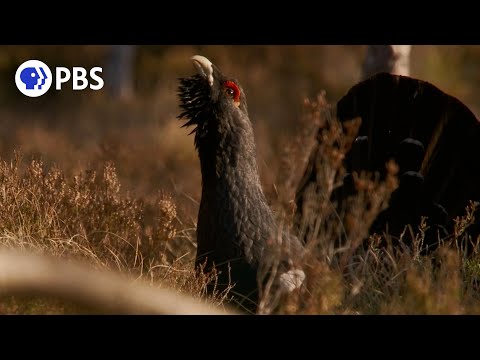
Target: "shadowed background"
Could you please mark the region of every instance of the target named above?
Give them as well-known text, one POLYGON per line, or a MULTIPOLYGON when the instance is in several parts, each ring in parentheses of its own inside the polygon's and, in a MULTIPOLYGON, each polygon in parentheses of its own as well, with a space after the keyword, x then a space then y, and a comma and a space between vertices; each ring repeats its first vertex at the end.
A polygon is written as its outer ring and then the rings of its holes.
MULTIPOLYGON (((193 146, 193 139, 175 118, 178 113, 176 93, 177 78, 193 73, 189 58, 195 54, 201 54, 209 58, 225 72, 237 78, 246 91, 250 115, 255 129, 261 177, 267 193, 272 193, 279 162, 279 154, 295 130, 301 114, 302 102, 305 97, 314 98, 321 90, 325 90, 329 102, 335 102, 360 79, 366 46, 265 46, 261 45, 249 46, 136 46, 133 60, 131 93, 121 98, 110 91, 109 74, 109 46, 76 46, 0 46, 0 123, 3 135, 0 139, 0 156, 4 159, 12 158, 14 149, 21 150, 27 160, 34 156, 41 157, 46 165, 55 164, 68 174, 87 168, 97 168, 110 159, 115 162, 122 188, 141 198, 162 189, 174 194, 179 208, 191 221, 195 221, 201 186, 198 162, 193 146), (106 84, 102 90, 72 91, 70 81, 59 92, 52 87, 47 94, 39 98, 27 98, 16 89, 13 79, 17 66, 27 59, 38 59, 47 63, 52 70, 57 66, 103 67, 106 84)), ((411 52, 411 76, 431 82, 442 90, 460 99, 478 116, 478 101, 480 46, 430 46, 414 45, 411 52)))

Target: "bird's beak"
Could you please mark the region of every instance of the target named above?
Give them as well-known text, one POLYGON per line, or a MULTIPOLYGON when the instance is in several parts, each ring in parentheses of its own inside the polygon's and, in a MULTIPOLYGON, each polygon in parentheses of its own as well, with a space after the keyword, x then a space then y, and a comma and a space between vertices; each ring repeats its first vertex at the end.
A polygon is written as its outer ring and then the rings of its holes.
POLYGON ((196 55, 191 58, 191 59, 199 75, 205 78, 208 82, 211 87, 213 84, 213 66, 212 62, 205 57, 200 55, 196 55))

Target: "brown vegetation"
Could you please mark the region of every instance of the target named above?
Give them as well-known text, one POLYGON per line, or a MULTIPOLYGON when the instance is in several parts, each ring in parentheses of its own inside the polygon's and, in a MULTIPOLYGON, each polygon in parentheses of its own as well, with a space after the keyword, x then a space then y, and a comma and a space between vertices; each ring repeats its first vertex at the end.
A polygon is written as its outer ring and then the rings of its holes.
MULTIPOLYGON (((321 118, 327 103, 316 95, 324 88, 329 104, 337 100, 359 79, 364 48, 359 46, 283 46, 191 46, 142 47, 137 62, 137 97, 130 102, 116 102, 102 93, 61 91, 33 101, 16 92, 11 77, 20 61, 35 56, 53 64, 69 66, 76 63, 86 67, 96 65, 104 58, 105 49, 101 46, 43 47, 0 47, 0 74, 4 80, 0 92, 0 122, 2 129, 0 144, 0 243, 2 248, 26 250, 67 260, 82 260, 95 270, 115 270, 155 286, 164 285, 219 306, 228 293, 206 298, 205 285, 215 277, 197 279, 193 272, 196 216, 201 187, 198 161, 193 146, 193 139, 175 118, 178 112, 175 94, 176 78, 190 71, 189 55, 201 53, 215 60, 227 72, 235 74, 246 90, 258 147, 261 178, 271 203, 287 227, 291 225, 292 190, 300 181, 292 166, 304 160, 310 125, 325 126, 325 139, 342 142, 347 150, 352 135, 339 133, 334 120, 321 118)), ((312 207, 303 221, 303 231, 309 230, 312 252, 307 264, 308 286, 285 299, 280 307, 265 306, 262 313, 301 314, 452 314, 480 313, 478 288, 480 261, 477 247, 469 257, 461 249, 441 247, 434 253, 425 255, 406 247, 381 249, 377 247, 378 237, 370 237, 366 247, 361 246, 372 218, 384 205, 395 185, 394 168, 389 182, 381 183, 367 173, 356 180, 362 194, 351 202, 350 213, 336 214, 326 200, 342 173, 340 162, 344 153, 333 151, 325 141, 320 162, 324 176, 311 196, 312 207)), ((422 47, 412 50, 412 75, 431 81, 445 91, 455 95, 476 111, 472 94, 474 81, 467 82, 469 67, 480 54, 479 47, 422 47), (442 70, 450 66, 449 62, 466 64, 457 77, 442 70), (438 58, 438 54, 452 54, 450 58, 438 58)), ((92 311, 56 298, 30 297, 4 294, 0 303, 0 313, 83 313, 92 311)), ((468 235, 460 228, 470 221, 471 208, 458 223, 457 240, 468 235)), ((405 230, 416 234, 416 241, 421 242, 423 228, 405 230)))

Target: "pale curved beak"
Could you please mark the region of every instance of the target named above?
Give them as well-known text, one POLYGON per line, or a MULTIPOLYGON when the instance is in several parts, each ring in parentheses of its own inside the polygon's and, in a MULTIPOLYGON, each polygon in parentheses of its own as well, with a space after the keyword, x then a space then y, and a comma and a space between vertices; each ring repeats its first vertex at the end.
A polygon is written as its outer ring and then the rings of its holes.
POLYGON ((199 75, 205 78, 208 82, 211 87, 213 84, 213 66, 212 62, 205 57, 200 55, 196 55, 192 57, 191 58, 191 59, 199 75))

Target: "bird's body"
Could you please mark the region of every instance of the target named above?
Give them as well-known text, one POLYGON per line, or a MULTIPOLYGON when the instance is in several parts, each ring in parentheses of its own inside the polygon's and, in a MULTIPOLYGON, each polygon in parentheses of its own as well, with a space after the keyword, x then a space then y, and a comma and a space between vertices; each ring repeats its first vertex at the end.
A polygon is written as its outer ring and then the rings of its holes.
POLYGON ((185 126, 195 126, 195 146, 199 155, 202 178, 202 188, 197 227, 197 249, 196 264, 197 268, 204 266, 207 272, 214 268, 219 272, 217 287, 221 290, 230 284, 235 284, 231 293, 237 294, 236 301, 249 310, 255 310, 258 303, 258 284, 260 264, 280 249, 280 243, 288 246, 293 245, 297 252, 301 251, 301 245, 293 238, 278 232, 275 219, 262 190, 257 168, 256 151, 253 129, 249 118, 245 95, 238 81, 224 76, 217 67, 204 57, 196 56, 192 58, 197 70, 197 75, 180 80, 179 95, 183 112, 179 117, 189 119, 185 126))
MULTIPOLYGON (((469 201, 480 201, 480 164, 478 157, 480 146, 480 123, 473 113, 457 99, 445 93, 431 84, 411 77, 380 73, 353 86, 337 104, 337 116, 340 123, 359 117, 363 120, 356 139, 345 159, 345 169, 349 173, 365 171, 386 174, 386 162, 392 159, 398 164, 399 186, 392 194, 387 208, 379 214, 373 223, 369 233, 387 233, 398 239, 408 224, 417 232, 423 216, 427 219, 428 229, 425 234, 424 250, 435 248, 438 242, 454 232, 455 217, 464 215, 469 201)), ((352 181, 345 182, 338 192, 341 196, 334 200, 339 203, 352 194, 352 181)), ((477 212, 477 220, 470 228, 472 237, 476 237, 480 232, 479 212, 477 212)), ((315 170, 305 174, 304 189, 316 179, 315 170)), ((300 187, 296 197, 301 200, 304 190, 300 187)))

